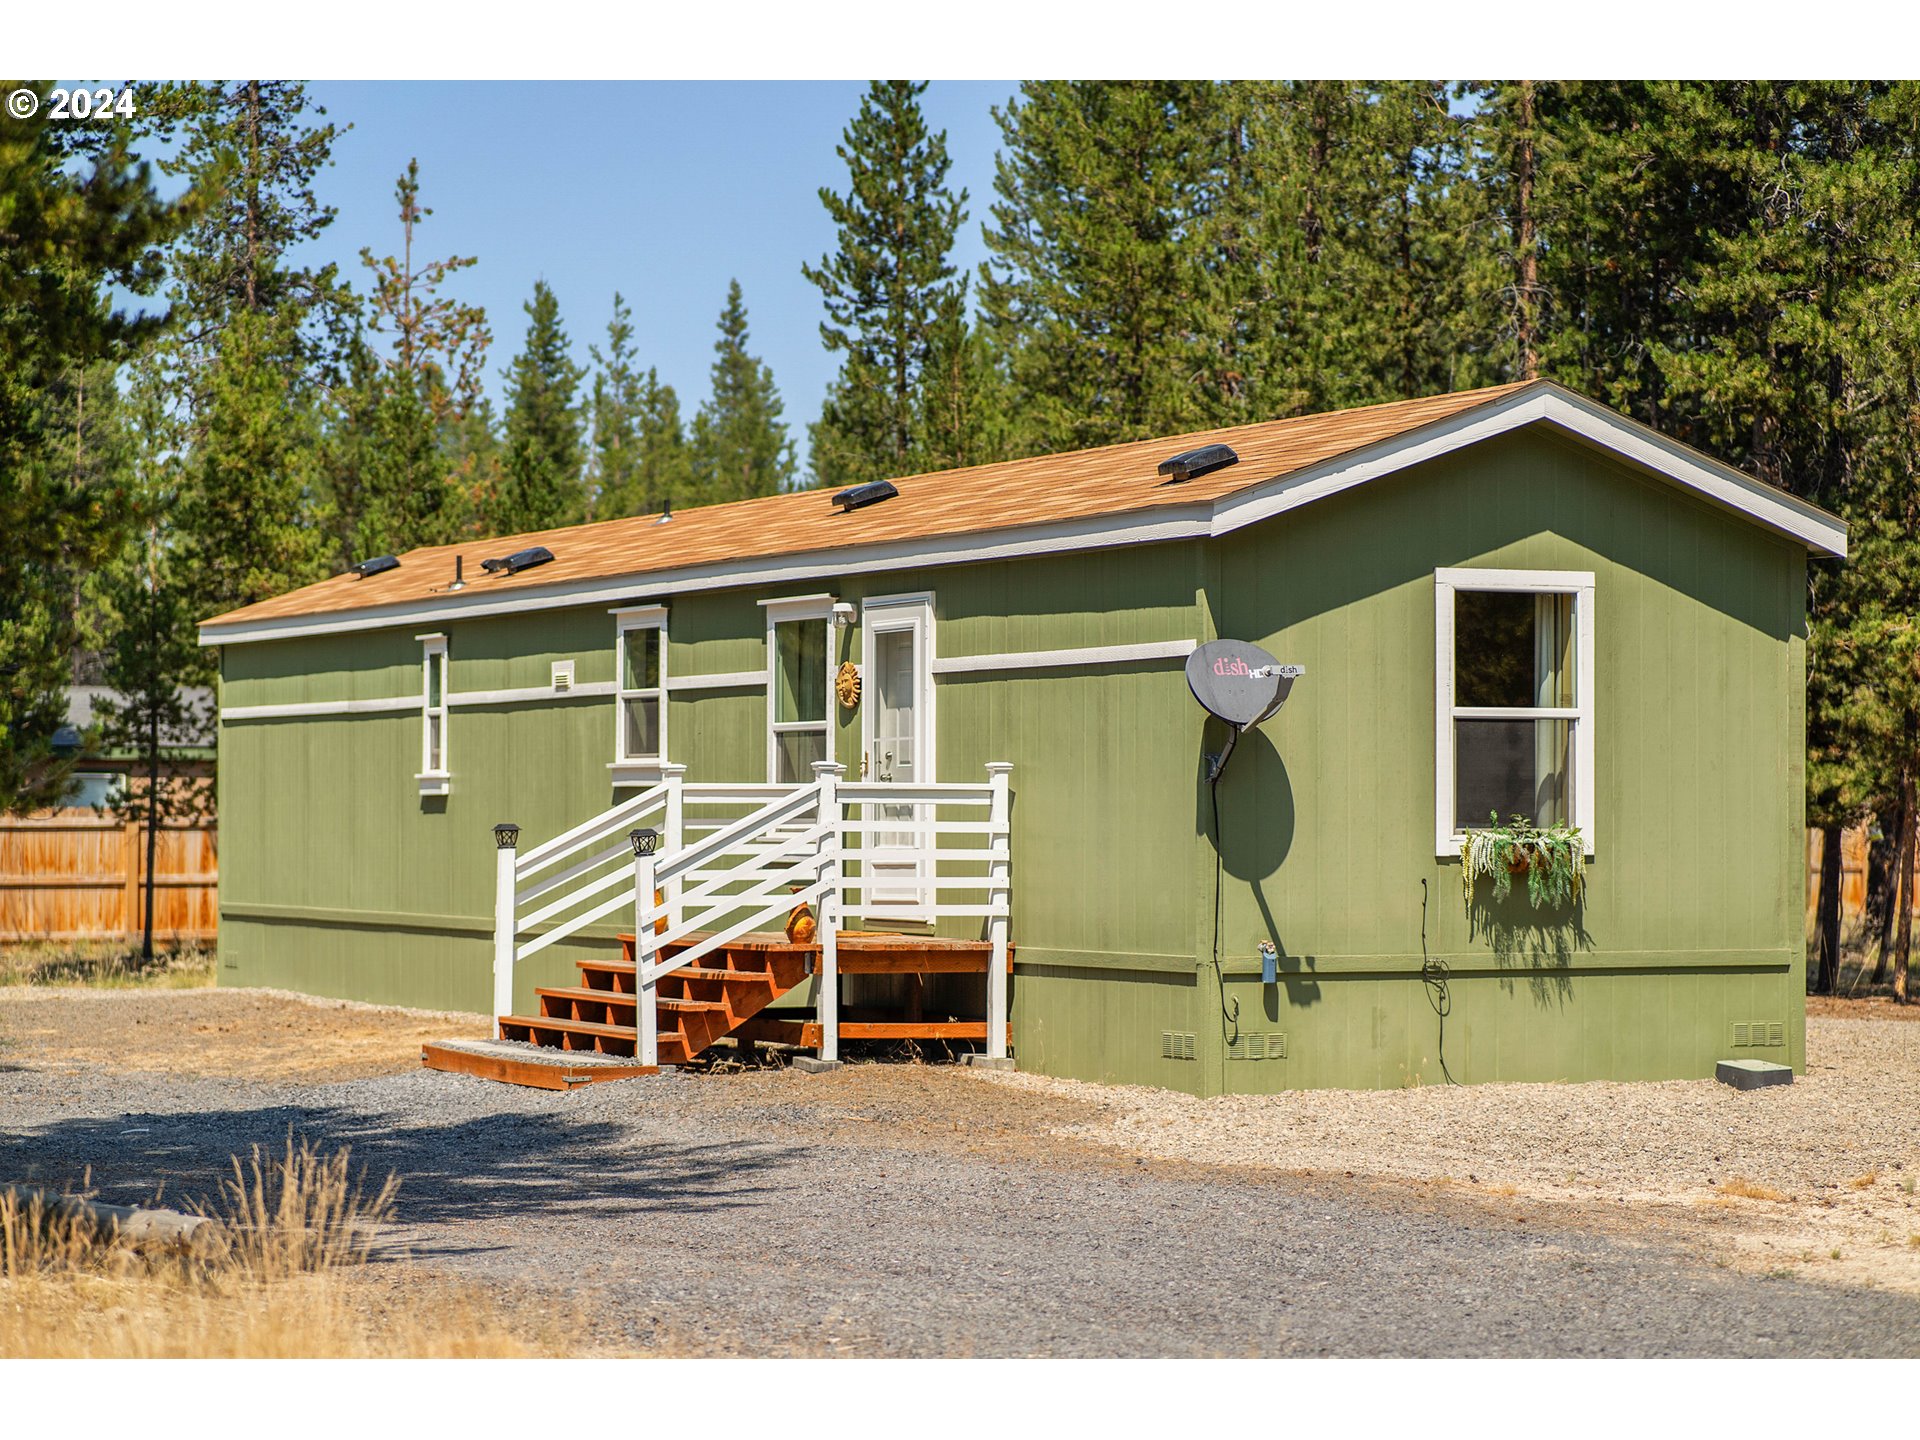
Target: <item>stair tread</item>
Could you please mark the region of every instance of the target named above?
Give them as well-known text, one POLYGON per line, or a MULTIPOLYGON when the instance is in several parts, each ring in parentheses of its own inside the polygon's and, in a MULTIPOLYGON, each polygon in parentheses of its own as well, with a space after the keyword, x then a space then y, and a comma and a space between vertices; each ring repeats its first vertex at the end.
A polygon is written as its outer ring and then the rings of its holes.
MULTIPOLYGON (((633 1006, 636 997, 631 992, 620 992, 581 987, 537 987, 536 996, 569 999, 582 999, 622 1006, 633 1006)), ((712 1011, 725 1010, 725 1002, 684 999, 662 996, 657 998, 657 1008, 664 1010, 712 1011)))
POLYGON ((551 1017, 535 1017, 511 1015, 500 1018, 500 1025, 530 1029, 560 1030, 575 1033, 599 1035, 629 1039, 637 1034, 634 1025, 621 1026, 551 1017))
MULTIPOLYGON (((772 979, 770 971, 755 969, 725 969, 696 966, 686 966, 672 974, 690 974, 697 978, 713 978, 722 976, 755 979, 772 979)), ((582 971, 628 975, 635 974, 635 962, 623 960, 583 960, 575 962, 582 971)))

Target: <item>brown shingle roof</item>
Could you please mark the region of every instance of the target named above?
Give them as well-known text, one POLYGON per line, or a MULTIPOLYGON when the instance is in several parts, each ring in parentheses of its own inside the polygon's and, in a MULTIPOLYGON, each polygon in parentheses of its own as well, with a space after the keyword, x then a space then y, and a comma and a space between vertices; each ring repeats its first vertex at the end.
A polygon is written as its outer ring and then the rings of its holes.
POLYGON ((222 626, 456 598, 446 592, 457 554, 466 556, 467 589, 456 597, 464 602, 574 582, 631 578, 689 567, 995 531, 1209 502, 1485 404, 1526 386, 1516 384, 900 478, 899 497, 845 514, 832 505, 829 490, 792 493, 679 511, 663 526, 650 515, 407 551, 399 568, 364 580, 340 575, 202 622, 222 626), (1232 445, 1239 463, 1179 485, 1165 485, 1157 464, 1180 451, 1215 441, 1232 445), (554 561, 513 576, 481 574, 479 561, 535 545, 548 546, 554 561))

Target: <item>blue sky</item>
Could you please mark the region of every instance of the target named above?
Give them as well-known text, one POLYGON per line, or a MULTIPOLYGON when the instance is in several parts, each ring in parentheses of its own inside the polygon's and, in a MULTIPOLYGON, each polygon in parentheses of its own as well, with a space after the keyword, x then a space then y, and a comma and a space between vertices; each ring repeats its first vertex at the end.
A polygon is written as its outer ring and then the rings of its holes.
MULTIPOLYGON (((816 195, 822 184, 845 190, 845 168, 834 152, 866 82, 482 83, 318 82, 309 91, 338 125, 351 123, 317 189, 339 216, 304 258, 332 259, 363 289, 359 250, 397 254, 401 240, 392 188, 411 156, 420 160, 422 199, 435 213, 416 233, 416 254, 478 257, 455 281, 460 299, 485 306, 494 333, 487 387, 499 404, 502 371, 525 338, 525 303, 537 278, 553 286, 579 362, 587 364, 589 343, 601 343, 616 288, 633 310, 638 354, 678 390, 688 419, 706 393, 716 322, 731 276, 745 288, 755 352, 772 366, 804 464, 806 432, 837 365, 820 344, 821 295, 799 272, 833 246, 832 227, 816 195)), ((998 129, 988 112, 1017 88, 1008 82, 933 82, 923 99, 932 126, 948 131, 952 184, 970 191, 969 218, 954 254, 969 269, 986 257, 979 226, 989 204, 998 129)))

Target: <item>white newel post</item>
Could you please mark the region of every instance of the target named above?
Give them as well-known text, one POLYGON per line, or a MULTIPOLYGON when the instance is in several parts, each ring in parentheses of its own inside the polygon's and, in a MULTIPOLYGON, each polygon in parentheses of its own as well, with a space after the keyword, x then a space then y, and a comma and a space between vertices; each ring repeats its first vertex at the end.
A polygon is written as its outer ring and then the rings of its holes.
POLYGON ((989 917, 988 932, 991 948, 987 987, 987 1055, 991 1058, 1004 1058, 1007 1053, 1008 993, 1008 939, 1010 919, 1010 773, 1013 766, 1008 762, 988 762, 991 791, 990 822, 995 833, 990 836, 989 897, 997 912, 989 917))
MULTIPOLYGON (((678 854, 684 844, 684 778, 687 768, 685 764, 667 763, 662 766, 666 795, 662 849, 670 857, 678 854)), ((684 877, 676 876, 669 880, 663 890, 669 929, 677 928, 682 922, 683 914, 682 899, 684 877)))
POLYGON ((655 957, 654 924, 657 914, 654 903, 658 832, 649 828, 628 832, 634 854, 635 876, 635 1000, 637 1041, 636 1060, 641 1065, 658 1065, 657 978, 651 973, 655 957))
POLYGON ((838 979, 837 938, 840 921, 842 863, 840 851, 840 806, 836 785, 846 767, 832 761, 813 762, 817 792, 819 821, 825 828, 820 844, 816 877, 832 881, 818 902, 817 935, 821 957, 817 983, 817 1014, 821 1028, 820 1059, 829 1063, 838 1061, 838 979))
POLYGON ((509 822, 494 826, 496 849, 496 889, 492 1007, 495 1039, 499 1037, 499 1021, 512 1013, 517 922, 516 915, 516 873, 518 826, 509 822))

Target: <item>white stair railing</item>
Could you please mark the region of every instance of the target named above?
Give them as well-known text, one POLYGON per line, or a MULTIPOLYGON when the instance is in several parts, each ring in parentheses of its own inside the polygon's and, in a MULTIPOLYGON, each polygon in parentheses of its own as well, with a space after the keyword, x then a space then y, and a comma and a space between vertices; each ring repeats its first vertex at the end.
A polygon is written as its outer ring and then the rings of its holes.
POLYGON ((981 918, 991 948, 987 985, 987 1051, 993 1058, 1006 1055, 1008 933, 1011 902, 1010 765, 995 761, 984 784, 845 783, 840 765, 819 761, 811 785, 689 785, 680 766, 670 766, 662 783, 516 858, 513 827, 498 827, 495 1016, 510 1014, 514 964, 627 905, 634 907, 637 1060, 658 1064, 657 981, 806 904, 814 907, 820 953, 818 996, 822 1059, 838 1058, 838 937, 847 913, 872 921, 903 913, 873 892, 900 889, 900 857, 907 856, 913 919, 981 918), (521 906, 542 898, 547 903, 524 915, 521 906), (520 945, 521 933, 544 926, 540 934, 520 945), (734 818, 711 812, 752 808, 734 818))

